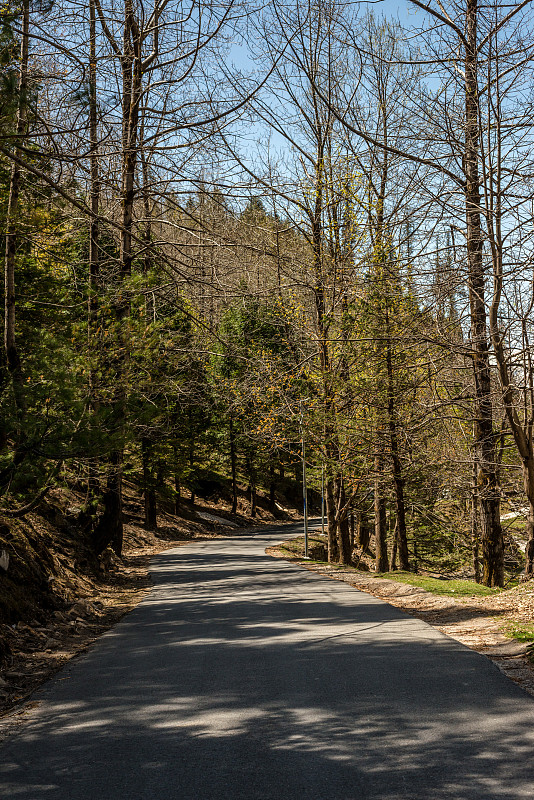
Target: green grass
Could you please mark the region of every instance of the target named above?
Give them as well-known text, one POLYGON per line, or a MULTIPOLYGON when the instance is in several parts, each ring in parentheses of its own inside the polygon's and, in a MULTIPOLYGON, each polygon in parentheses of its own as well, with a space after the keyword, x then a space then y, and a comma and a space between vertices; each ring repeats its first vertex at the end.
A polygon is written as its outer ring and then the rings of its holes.
MULTIPOLYGON (((281 548, 296 555, 303 555, 305 544, 303 535, 286 541, 281 546, 281 548)), ((325 540, 315 535, 310 534, 308 538, 308 546, 310 548, 317 544, 326 544, 325 540)))
POLYGON ((434 594, 456 597, 483 596, 493 595, 502 591, 497 588, 491 588, 478 584, 471 580, 449 579, 444 580, 405 572, 395 572, 393 573, 373 573, 373 577, 388 579, 408 584, 425 590, 434 594))
POLYGON ((534 623, 510 622, 503 627, 503 631, 506 636, 522 642, 534 642, 534 623))
POLYGON ((508 530, 510 529, 523 534, 525 533, 526 521, 524 517, 519 517, 515 519, 505 520, 503 523, 503 527, 508 530))

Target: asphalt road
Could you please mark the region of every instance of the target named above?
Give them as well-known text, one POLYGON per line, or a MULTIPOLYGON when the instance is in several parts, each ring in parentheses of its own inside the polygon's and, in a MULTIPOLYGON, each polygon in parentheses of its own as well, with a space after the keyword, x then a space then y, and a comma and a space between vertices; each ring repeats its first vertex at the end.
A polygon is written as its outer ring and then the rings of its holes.
POLYGON ((192 544, 162 554, 153 561, 154 589, 147 599, 95 645, 87 655, 68 666, 33 699, 41 701, 22 730, 0 750, 0 798, 12 800, 412 800, 490 800, 534 798, 534 700, 502 675, 490 661, 381 601, 347 586, 264 555, 264 548, 289 534, 286 526, 250 536, 192 544))

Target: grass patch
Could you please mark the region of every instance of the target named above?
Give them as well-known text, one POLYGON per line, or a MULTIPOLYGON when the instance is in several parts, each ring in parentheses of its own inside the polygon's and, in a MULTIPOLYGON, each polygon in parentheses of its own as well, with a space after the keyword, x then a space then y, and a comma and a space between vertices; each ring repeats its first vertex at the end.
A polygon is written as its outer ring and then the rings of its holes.
POLYGON ((506 636, 521 642, 534 642, 534 623, 509 622, 503 627, 503 631, 506 636))
MULTIPOLYGON (((293 555, 299 557, 303 557, 305 548, 304 536, 299 536, 292 539, 284 541, 280 548, 293 555)), ((326 540, 311 534, 308 537, 308 552, 313 551, 313 548, 319 545, 326 545, 326 540)))
POLYGON ((501 590, 498 588, 490 588, 470 580, 450 579, 440 579, 404 572, 395 572, 393 573, 376 573, 373 577, 383 578, 408 584, 425 590, 434 594, 455 597, 484 596, 498 594, 501 590))

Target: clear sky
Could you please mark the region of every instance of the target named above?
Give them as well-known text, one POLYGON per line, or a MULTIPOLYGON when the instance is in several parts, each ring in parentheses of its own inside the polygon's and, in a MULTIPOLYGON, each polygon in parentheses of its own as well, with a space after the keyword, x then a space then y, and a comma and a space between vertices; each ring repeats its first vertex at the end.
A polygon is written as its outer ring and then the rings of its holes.
POLYGON ((413 18, 417 10, 408 0, 361 0, 356 4, 363 8, 367 6, 374 9, 376 14, 382 14, 388 17, 397 17, 402 21, 408 22, 410 18, 413 18))

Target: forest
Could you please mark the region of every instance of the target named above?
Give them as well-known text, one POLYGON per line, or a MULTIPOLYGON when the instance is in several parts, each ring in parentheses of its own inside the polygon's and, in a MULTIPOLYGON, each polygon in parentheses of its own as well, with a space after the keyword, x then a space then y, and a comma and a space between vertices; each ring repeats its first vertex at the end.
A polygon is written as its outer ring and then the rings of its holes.
POLYGON ((4 263, 3 344, 0 362, 0 547, 9 549, 14 524, 40 506, 54 487, 74 486, 84 494, 92 551, 123 550, 123 481, 134 482, 143 494, 146 527, 155 528, 159 503, 191 502, 200 487, 227 480, 236 512, 238 485, 246 486, 252 518, 260 489, 275 513, 284 481, 300 482, 303 460, 314 506, 325 496, 328 562, 351 565, 370 555, 378 572, 431 570, 468 575, 490 587, 534 572, 534 226, 534 22, 528 2, 408 0, 401 7, 334 0, 273 0, 266 5, 236 0, 5 0, 0 31, 0 218, 4 263))

